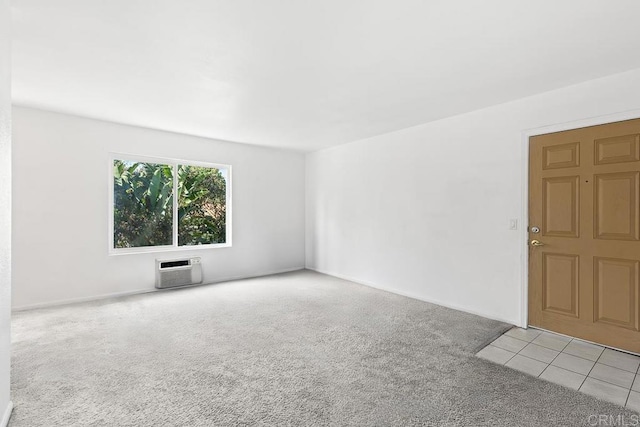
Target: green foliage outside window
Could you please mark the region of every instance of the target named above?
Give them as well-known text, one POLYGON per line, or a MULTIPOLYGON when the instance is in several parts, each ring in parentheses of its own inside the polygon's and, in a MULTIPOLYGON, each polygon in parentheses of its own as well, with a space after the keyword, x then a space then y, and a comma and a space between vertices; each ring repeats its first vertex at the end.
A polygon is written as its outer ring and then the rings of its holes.
POLYGON ((219 169, 181 165, 178 168, 178 246, 191 245, 225 243, 226 239, 226 181, 219 169))
POLYGON ((178 246, 226 243, 226 180, 221 170, 213 168, 184 165, 173 166, 162 164, 114 160, 114 248, 128 248, 173 245, 174 218, 173 185, 174 172, 177 168, 178 208, 177 224, 178 246))

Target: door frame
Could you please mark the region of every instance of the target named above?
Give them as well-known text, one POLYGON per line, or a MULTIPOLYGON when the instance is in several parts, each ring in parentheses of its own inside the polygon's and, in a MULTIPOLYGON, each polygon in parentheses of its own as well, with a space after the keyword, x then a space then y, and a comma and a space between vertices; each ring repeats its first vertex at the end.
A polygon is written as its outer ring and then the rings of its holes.
POLYGON ((530 138, 534 136, 605 124, 615 122, 636 119, 640 119, 640 109, 635 109, 622 112, 593 117, 528 129, 521 131, 521 169, 522 173, 521 180, 522 196, 520 242, 522 251, 521 254, 521 312, 520 327, 527 328, 529 315, 528 311, 529 275, 529 259, 528 240, 529 214, 528 210, 529 200, 529 152, 530 138))

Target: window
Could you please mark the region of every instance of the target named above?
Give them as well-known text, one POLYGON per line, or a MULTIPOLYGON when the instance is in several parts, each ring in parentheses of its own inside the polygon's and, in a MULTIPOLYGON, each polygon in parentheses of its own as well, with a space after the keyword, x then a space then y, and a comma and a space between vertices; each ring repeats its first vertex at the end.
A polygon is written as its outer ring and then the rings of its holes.
POLYGON ((111 228, 111 252, 141 252, 215 246, 230 246, 230 166, 194 162, 115 155, 110 162, 111 173, 112 201, 110 205, 111 228))

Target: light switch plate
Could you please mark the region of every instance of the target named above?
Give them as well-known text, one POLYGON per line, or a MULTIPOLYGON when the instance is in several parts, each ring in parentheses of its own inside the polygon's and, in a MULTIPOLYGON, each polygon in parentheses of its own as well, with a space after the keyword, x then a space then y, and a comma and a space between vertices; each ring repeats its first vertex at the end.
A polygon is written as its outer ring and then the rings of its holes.
POLYGON ((516 219, 510 219, 509 222, 509 229, 512 230, 517 230, 518 228, 518 220, 516 219))

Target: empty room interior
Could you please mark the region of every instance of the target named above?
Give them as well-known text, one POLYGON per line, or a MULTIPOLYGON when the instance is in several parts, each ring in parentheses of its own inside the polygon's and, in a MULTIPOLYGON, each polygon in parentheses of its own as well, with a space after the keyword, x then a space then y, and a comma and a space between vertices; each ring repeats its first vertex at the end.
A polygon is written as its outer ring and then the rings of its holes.
POLYGON ((251 0, 0 0, 0 426, 640 426, 640 2, 632 0, 503 1, 439 0, 265 1, 251 0))

